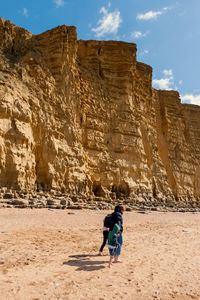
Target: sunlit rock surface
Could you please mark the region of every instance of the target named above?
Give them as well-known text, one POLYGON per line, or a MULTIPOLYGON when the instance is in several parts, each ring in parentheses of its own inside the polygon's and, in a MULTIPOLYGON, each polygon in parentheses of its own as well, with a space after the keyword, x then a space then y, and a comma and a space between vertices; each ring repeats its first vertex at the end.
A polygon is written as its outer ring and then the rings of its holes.
POLYGON ((180 207, 200 207, 200 106, 181 104, 178 92, 156 90, 152 88, 152 68, 136 60, 136 45, 124 42, 108 41, 89 41, 77 40, 76 27, 63 25, 38 35, 33 35, 24 29, 0 18, 0 187, 2 203, 26 206, 34 205, 37 201, 39 207, 50 205, 57 207, 69 207, 78 202, 81 209, 87 202, 95 206, 98 201, 113 204, 125 201, 129 206, 137 204, 143 207, 161 206, 180 207))

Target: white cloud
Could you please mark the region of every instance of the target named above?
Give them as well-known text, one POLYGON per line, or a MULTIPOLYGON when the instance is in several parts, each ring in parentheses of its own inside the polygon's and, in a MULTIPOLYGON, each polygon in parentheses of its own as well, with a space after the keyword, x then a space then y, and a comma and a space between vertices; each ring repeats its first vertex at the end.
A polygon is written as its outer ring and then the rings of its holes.
POLYGON ((131 37, 136 39, 145 37, 148 33, 149 32, 143 33, 139 31, 136 31, 132 33, 131 36, 131 37))
POLYGON ((138 14, 136 18, 136 19, 140 20, 144 20, 146 21, 154 19, 157 19, 158 16, 163 15, 166 11, 170 9, 170 7, 165 7, 161 10, 157 11, 149 11, 143 14, 138 14))
POLYGON ((95 32, 95 36, 98 37, 102 37, 107 34, 116 34, 122 21, 122 19, 120 15, 120 11, 118 10, 117 10, 113 12, 108 12, 108 10, 104 7, 103 6, 100 10, 100 13, 103 14, 102 18, 98 20, 98 25, 96 28, 92 28, 92 31, 95 32))
POLYGON ((170 9, 170 7, 164 7, 163 10, 165 11, 170 9))
POLYGON ((184 80, 179 80, 178 83, 180 85, 182 85, 183 81, 184 80))
POLYGON ((139 53, 139 57, 143 57, 143 56, 148 54, 150 52, 147 50, 143 50, 143 51, 139 53))
POLYGON ((196 105, 200 105, 200 94, 196 95, 192 94, 186 94, 184 95, 179 96, 181 97, 182 104, 183 103, 187 103, 196 105))
POLYGON ((163 73, 165 76, 173 79, 173 73, 172 69, 166 70, 167 69, 163 70, 163 73))
POLYGON ((158 88, 164 90, 168 90, 170 89, 171 81, 169 78, 163 78, 161 79, 156 79, 152 80, 152 83, 155 88, 158 88))
POLYGON ((138 20, 145 20, 156 19, 158 16, 163 14, 163 11, 150 11, 144 14, 138 14, 137 17, 138 20))
POLYGON ((168 90, 172 89, 172 88, 174 84, 173 79, 174 81, 173 70, 171 69, 167 70, 167 69, 163 70, 162 72, 164 76, 164 78, 158 79, 156 79, 152 80, 152 83, 153 87, 164 90, 168 90))
POLYGON ((23 8, 23 10, 22 14, 27 17, 28 16, 28 12, 27 8, 23 8))
POLYGON ((53 0, 53 1, 56 5, 56 7, 59 7, 64 6, 64 1, 62 0, 53 0))

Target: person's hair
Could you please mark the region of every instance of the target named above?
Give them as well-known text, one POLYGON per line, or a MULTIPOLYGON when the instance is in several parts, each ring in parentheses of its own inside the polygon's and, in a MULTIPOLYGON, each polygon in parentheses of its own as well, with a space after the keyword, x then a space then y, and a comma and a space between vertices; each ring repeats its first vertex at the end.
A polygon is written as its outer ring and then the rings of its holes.
POLYGON ((119 205, 115 206, 114 212, 118 212, 123 213, 126 209, 127 208, 123 205, 119 205))
POLYGON ((126 211, 126 208, 123 204, 121 207, 122 212, 126 211))

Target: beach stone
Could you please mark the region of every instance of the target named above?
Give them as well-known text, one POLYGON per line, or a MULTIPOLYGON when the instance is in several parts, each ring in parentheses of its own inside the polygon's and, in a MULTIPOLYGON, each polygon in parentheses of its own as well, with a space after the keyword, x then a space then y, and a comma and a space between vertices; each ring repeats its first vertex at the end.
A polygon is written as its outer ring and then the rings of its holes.
POLYGON ((11 199, 15 196, 11 193, 5 193, 3 197, 5 199, 11 199))
POLYGON ((61 199, 60 202, 61 205, 66 206, 67 202, 67 200, 65 199, 61 199))

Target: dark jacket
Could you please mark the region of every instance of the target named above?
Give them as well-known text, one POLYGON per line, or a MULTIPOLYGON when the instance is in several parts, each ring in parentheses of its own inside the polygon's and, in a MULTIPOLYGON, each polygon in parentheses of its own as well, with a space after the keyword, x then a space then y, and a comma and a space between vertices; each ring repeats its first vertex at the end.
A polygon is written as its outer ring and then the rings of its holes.
POLYGON ((121 206, 117 205, 115 208, 114 212, 112 214, 112 225, 110 229, 111 230, 113 230, 114 225, 117 224, 119 225, 121 233, 122 231, 123 233, 123 217, 122 210, 121 206))

